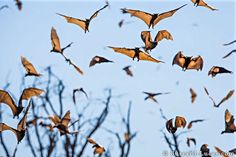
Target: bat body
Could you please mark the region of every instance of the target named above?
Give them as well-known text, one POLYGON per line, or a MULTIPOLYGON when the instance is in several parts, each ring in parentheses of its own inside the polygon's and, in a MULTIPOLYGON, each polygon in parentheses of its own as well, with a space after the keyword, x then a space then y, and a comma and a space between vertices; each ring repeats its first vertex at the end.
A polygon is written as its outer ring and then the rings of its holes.
POLYGON ((101 155, 105 152, 105 148, 93 140, 94 139, 89 138, 87 139, 89 143, 93 145, 92 148, 94 148, 94 153, 93 151, 94 155, 97 154, 101 155))
POLYGON ((219 10, 210 6, 202 0, 190 0, 194 3, 194 6, 197 6, 195 7, 200 6, 205 7, 213 11, 219 10))
POLYGON ((124 8, 121 9, 122 13, 127 13, 131 15, 132 16, 134 16, 145 22, 145 23, 148 27, 149 29, 150 27, 154 28, 154 26, 162 20, 170 17, 174 15, 178 10, 187 5, 188 4, 186 4, 182 6, 173 10, 162 13, 157 13, 151 14, 143 11, 137 10, 128 9, 124 8))
POLYGON ((19 11, 23 10, 22 9, 22 2, 19 0, 15 0, 15 3, 19 11))
POLYGON ((235 50, 233 50, 221 58, 223 58, 224 59, 228 57, 232 54, 236 52, 236 48, 235 50))
POLYGON ((202 155, 202 157, 211 157, 210 153, 210 149, 209 149, 207 144, 203 144, 200 149, 200 151, 202 155))
POLYGON ((190 87, 191 100, 192 103, 194 103, 197 96, 196 92, 191 88, 190 87))
POLYGON ((221 134, 228 133, 234 133, 236 131, 236 127, 234 123, 234 116, 232 115, 231 114, 228 109, 226 109, 225 114, 225 130, 221 132, 221 134))
POLYGON ((233 72, 224 68, 225 67, 214 66, 209 70, 208 75, 209 76, 210 74, 213 78, 214 77, 218 74, 227 73, 232 74, 233 72))
POLYGON ((184 117, 178 116, 176 116, 175 121, 175 125, 173 125, 173 119, 171 119, 166 122, 166 127, 167 131, 173 134, 178 130, 176 129, 183 127, 184 129, 187 123, 184 117))
POLYGON ((95 58, 94 56, 90 62, 89 67, 91 67, 95 65, 96 64, 104 63, 108 62, 112 63, 114 61, 112 61, 100 56, 95 56, 95 58))
POLYGON ((133 73, 130 69, 131 66, 127 66, 122 69, 126 72, 127 75, 133 77, 133 73))
POLYGON ((193 123, 196 123, 205 121, 205 119, 196 119, 198 120, 194 120, 190 121, 187 127, 188 129, 192 128, 193 123))
POLYGON ((143 99, 145 100, 149 99, 154 101, 154 102, 158 103, 158 102, 155 98, 155 96, 166 94, 171 94, 169 92, 165 93, 152 93, 148 92, 144 92, 142 93, 149 95, 143 99))
POLYGON ((28 76, 37 76, 35 77, 41 76, 41 74, 37 72, 35 68, 32 63, 29 62, 26 58, 21 56, 21 60, 22 64, 24 67, 27 73, 26 72, 25 77, 28 76))
POLYGON ((188 147, 190 147, 190 142, 194 142, 193 143, 196 147, 196 139, 194 138, 189 138, 188 136, 187 141, 188 142, 186 142, 188 147))
POLYGON ((175 64, 180 65, 178 66, 182 67, 183 72, 184 71, 192 69, 194 69, 198 71, 198 70, 202 70, 203 66, 203 58, 201 56, 195 57, 190 56, 192 57, 190 57, 184 56, 180 50, 175 56, 172 63, 172 67, 175 64))
POLYGON ((165 62, 156 59, 152 57, 148 54, 144 52, 143 52, 138 48, 137 47, 133 49, 129 48, 125 48, 115 47, 107 46, 112 49, 116 52, 123 54, 133 59, 133 61, 136 57, 138 61, 141 60, 149 61, 158 63, 160 62, 164 63, 165 62))
POLYGON ((84 94, 88 100, 88 95, 87 94, 84 90, 83 88, 78 88, 80 89, 74 89, 73 92, 73 100, 74 104, 76 104, 76 100, 75 96, 76 92, 80 92, 84 93, 84 94))

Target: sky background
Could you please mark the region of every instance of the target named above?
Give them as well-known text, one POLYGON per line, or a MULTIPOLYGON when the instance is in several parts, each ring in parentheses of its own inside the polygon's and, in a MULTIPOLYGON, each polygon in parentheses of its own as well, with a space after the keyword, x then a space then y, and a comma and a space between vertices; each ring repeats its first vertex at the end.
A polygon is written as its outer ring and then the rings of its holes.
MULTIPOLYGON (((23 11, 18 11, 13 1, 0 1, 0 5, 8 4, 10 8, 0 11, 0 46, 0 87, 4 87, 6 80, 12 84, 8 90, 18 96, 20 95, 20 85, 24 70, 21 64, 20 56, 26 57, 36 68, 41 73, 46 66, 52 65, 54 71, 65 83, 67 87, 65 96, 72 107, 71 94, 74 88, 83 87, 91 97, 104 97, 104 88, 112 88, 115 95, 123 94, 122 98, 113 100, 113 107, 105 125, 118 131, 122 130, 119 123, 111 123, 119 119, 118 109, 125 114, 130 100, 132 101, 131 126, 133 131, 138 131, 138 136, 133 142, 130 156, 152 156, 156 154, 161 155, 162 150, 169 150, 160 131, 164 128, 165 122, 160 115, 159 109, 162 108, 165 114, 169 119, 179 115, 186 117, 187 121, 200 118, 208 120, 195 125, 190 133, 181 136, 180 150, 199 150, 202 144, 207 143, 212 150, 215 145, 226 151, 235 148, 234 134, 219 135, 224 128, 224 115, 225 109, 229 109, 232 114, 236 116, 235 107, 235 96, 218 108, 213 108, 212 103, 205 93, 203 87, 207 87, 212 97, 218 102, 231 90, 235 88, 235 79, 234 75, 225 74, 217 75, 214 79, 206 75, 212 66, 221 66, 233 71, 235 70, 234 55, 222 60, 224 55, 234 49, 236 45, 224 46, 222 44, 235 40, 235 1, 207 0, 208 4, 220 10, 215 12, 201 7, 194 7, 190 0, 175 1, 171 0, 141 1, 110 1, 110 7, 101 11, 97 17, 90 24, 90 32, 85 34, 81 28, 73 24, 68 24, 64 19, 55 13, 59 13, 82 19, 90 17, 96 10, 104 6, 105 1, 54 1, 23 1, 23 11), (162 13, 176 8, 184 4, 188 4, 173 16, 160 22, 154 29, 150 29, 153 38, 159 30, 166 29, 172 34, 174 41, 163 40, 151 53, 153 57, 163 60, 164 64, 141 61, 137 62, 126 56, 114 52, 106 46, 135 48, 144 45, 140 37, 140 32, 148 29, 144 22, 127 14, 122 14, 120 8, 136 9, 152 13, 162 13), (62 47, 74 41, 72 46, 65 51, 65 55, 75 62, 84 72, 84 76, 82 76, 66 63, 60 55, 50 52, 51 48, 50 32, 52 26, 56 28, 62 47), (202 56, 204 60, 203 71, 192 70, 184 72, 177 65, 172 66, 173 57, 180 50, 187 56, 202 56), (171 92, 171 94, 157 97, 159 104, 143 100, 145 96, 141 91, 156 92, 171 92), (115 63, 106 63, 89 68, 89 62, 96 54, 114 61, 115 63), (197 138, 197 147, 186 148, 186 136, 197 138), (122 68, 131 64, 134 75, 133 79, 126 75, 122 68), (191 104, 189 88, 193 88, 198 93, 195 104, 191 104), (122 19, 133 22, 118 28, 118 22, 122 19)), ((15 127, 18 121, 9 118, 10 110, 6 105, 2 105, 4 122, 15 127)), ((109 134, 100 131, 95 136, 106 148, 109 144, 109 134)), ((17 142, 11 132, 4 132, 3 136, 7 138, 7 146, 17 142)), ((30 150, 24 148, 25 144, 24 140, 19 146, 18 155, 30 150)), ((30 85, 34 78, 27 78, 26 82, 30 85)), ((0 156, 5 155, 1 147, 0 156)), ((115 153, 118 146, 113 145, 115 153)), ((81 98, 83 103, 86 99, 81 98)))

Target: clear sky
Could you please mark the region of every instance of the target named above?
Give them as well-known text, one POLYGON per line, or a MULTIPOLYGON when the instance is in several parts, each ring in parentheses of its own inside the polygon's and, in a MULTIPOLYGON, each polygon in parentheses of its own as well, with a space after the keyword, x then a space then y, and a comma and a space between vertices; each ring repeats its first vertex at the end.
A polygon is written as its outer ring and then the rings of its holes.
MULTIPOLYGON (((207 143, 212 150, 214 145, 218 146, 224 150, 229 150, 235 147, 233 134, 219 135, 224 128, 224 115, 225 109, 229 109, 235 116, 235 96, 218 108, 214 108, 204 91, 203 86, 207 87, 213 98, 218 102, 231 90, 235 88, 235 75, 223 74, 212 78, 206 75, 210 68, 215 65, 222 66, 235 72, 234 56, 225 59, 221 57, 233 49, 235 45, 225 47, 221 45, 235 39, 235 1, 206 0, 206 2, 220 10, 215 12, 201 7, 194 7, 190 0, 175 1, 171 0, 142 1, 110 1, 110 7, 100 12, 97 18, 90 23, 90 32, 85 34, 83 30, 75 25, 69 24, 61 17, 55 14, 59 13, 83 19, 90 17, 92 13, 104 5, 105 1, 23 1, 23 8, 20 13, 11 1, 1 1, 0 5, 7 4, 11 7, 0 11, 0 41, 1 45, 0 50, 0 88, 4 86, 7 80, 12 83, 9 90, 16 95, 20 94, 19 87, 24 70, 21 65, 20 56, 24 56, 34 64, 38 71, 42 71, 47 66, 52 65, 55 72, 67 84, 67 93, 66 98, 70 96, 72 89, 82 87, 95 97, 104 97, 104 88, 112 88, 115 95, 124 94, 121 99, 115 99, 108 120, 107 125, 117 130, 121 130, 120 124, 110 123, 120 116, 116 112, 119 107, 125 114, 129 100, 133 101, 131 122, 133 131, 138 131, 138 135, 133 144, 130 156, 134 157, 141 156, 159 156, 163 150, 169 150, 160 131, 165 123, 160 116, 159 110, 161 107, 168 118, 172 118, 178 115, 186 117, 187 121, 200 118, 207 119, 204 123, 196 124, 191 132, 181 137, 180 150, 189 150, 185 144, 186 136, 195 137, 198 145, 189 149, 194 150, 199 150, 202 144, 207 143), (160 30, 166 29, 172 34, 174 41, 163 40, 151 53, 152 57, 163 59, 164 65, 150 62, 136 62, 126 56, 114 52, 106 46, 126 47, 131 48, 144 46, 140 36, 140 32, 148 29, 144 22, 127 14, 122 14, 119 8, 137 9, 152 13, 160 13, 174 9, 184 4, 189 4, 180 10, 171 18, 161 21, 154 29, 150 29, 152 37, 160 30), (84 72, 84 76, 82 76, 66 63, 62 57, 54 53, 48 53, 51 49, 50 31, 52 26, 55 27, 60 38, 62 47, 73 41, 73 46, 65 51, 65 55, 72 59, 84 72), (183 72, 179 66, 172 66, 173 57, 180 50, 187 56, 194 56, 201 55, 204 60, 203 70, 198 72, 194 70, 183 72), (141 91, 158 92, 171 92, 171 94, 158 97, 159 104, 143 100, 145 96, 141 91), (96 54, 114 61, 115 63, 101 64, 91 68, 88 67, 90 61, 96 54), (132 65, 134 77, 128 77, 121 68, 128 65, 132 65), (198 94, 195 103, 191 105, 189 88, 193 88, 198 94), (122 19, 133 22, 118 28, 118 22, 122 19)), ((103 132, 99 132, 95 136, 102 142, 105 147, 109 144, 108 140, 111 135, 103 132)), ((15 137, 10 133, 3 132, 3 136, 8 138, 7 144, 16 143, 15 137)), ((19 146, 19 154, 29 150, 24 147, 26 143, 22 142, 19 146)), ((4 117, 8 116, 12 112, 3 104, 4 117)), ((17 121, 5 117, 6 122, 10 125, 15 126, 17 121)), ((28 85, 32 82, 33 78, 27 78, 28 85)), ((4 154, 1 147, 0 156, 4 154)))

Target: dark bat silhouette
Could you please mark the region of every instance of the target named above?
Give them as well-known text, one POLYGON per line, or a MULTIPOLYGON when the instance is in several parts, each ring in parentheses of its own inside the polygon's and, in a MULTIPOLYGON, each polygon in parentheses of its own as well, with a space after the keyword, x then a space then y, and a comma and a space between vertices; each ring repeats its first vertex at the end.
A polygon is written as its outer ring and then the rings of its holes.
POLYGON ((105 148, 96 142, 92 139, 91 138, 87 138, 88 142, 93 145, 92 148, 94 148, 94 153, 93 151, 94 155, 97 154, 101 155, 105 152, 105 148))
POLYGON ((187 5, 188 4, 185 4, 180 7, 173 10, 166 12, 158 14, 160 13, 157 13, 151 14, 143 11, 137 10, 128 9, 124 8, 121 9, 122 13, 128 13, 132 16, 134 16, 145 22, 149 29, 150 27, 154 28, 154 26, 162 20, 170 17, 174 15, 176 12, 177 11, 183 7, 187 5))
POLYGON ((197 6, 195 7, 200 6, 205 7, 213 11, 219 10, 210 6, 202 0, 190 0, 194 3, 194 6, 197 6))
POLYGON ((170 92, 162 93, 152 93, 148 92, 144 92, 142 93, 149 95, 143 99, 145 100, 150 99, 157 103, 159 102, 155 99, 155 96, 167 94, 170 94, 170 92))
POLYGON ((235 50, 233 50, 221 58, 223 58, 224 59, 228 57, 232 54, 236 52, 236 48, 235 50))
POLYGON ((89 67, 95 66, 94 65, 99 63, 100 65, 100 63, 111 62, 111 63, 114 61, 112 61, 100 56, 95 56, 95 58, 94 56, 90 62, 89 67))
POLYGON ((123 68, 123 69, 126 73, 128 75, 132 77, 133 77, 133 73, 130 69, 131 66, 130 65, 123 68))
POLYGON ((22 9, 22 5, 23 5, 21 1, 19 0, 15 0, 16 3, 15 3, 19 11, 23 10, 22 9))
POLYGON ((187 127, 188 129, 192 128, 193 123, 196 123, 205 121, 205 119, 196 119, 198 120, 194 120, 190 121, 187 127))
POLYGON ((84 94, 88 100, 88 95, 87 94, 84 90, 83 88, 77 88, 79 89, 74 89, 73 92, 73 100, 74 104, 76 104, 76 100, 75 96, 76 92, 80 92, 84 93, 84 94))
POLYGON ((90 21, 96 17, 97 17, 97 16, 99 12, 109 6, 108 5, 107 3, 105 6, 98 10, 91 16, 89 17, 91 18, 83 20, 76 18, 72 17, 57 13, 59 15, 65 18, 68 23, 76 24, 77 25, 82 28, 85 32, 86 34, 87 30, 89 33, 89 27, 90 21))
POLYGON ((191 101, 193 104, 197 96, 196 92, 191 88, 190 87, 191 100, 191 101))
POLYGON ((165 62, 156 59, 152 57, 148 54, 144 52, 141 51, 139 47, 138 49, 137 47, 133 49, 129 48, 123 48, 115 47, 107 46, 112 49, 116 52, 123 54, 133 59, 133 61, 136 57, 138 61, 141 60, 149 61, 159 63, 159 62, 163 63, 165 62))
POLYGON ((25 77, 28 76, 38 76, 36 77, 41 76, 41 74, 37 72, 35 68, 32 63, 29 62, 26 58, 21 56, 21 60, 22 64, 24 67, 27 73, 26 72, 25 77))
POLYGON ((221 134, 228 133, 234 133, 236 131, 236 127, 234 123, 234 116, 232 115, 231 114, 228 109, 226 109, 225 114, 225 130, 221 132, 221 134))
POLYGON ((17 129, 15 129, 11 127, 4 123, 0 123, 0 133, 4 131, 9 130, 13 132, 16 136, 18 143, 19 144, 24 137, 25 136, 26 126, 27 117, 28 111, 31 105, 31 102, 30 102, 27 107, 24 115, 20 121, 19 122, 17 126, 17 129))
POLYGON ((172 63, 172 67, 175 64, 180 65, 178 66, 182 67, 183 71, 185 71, 189 69, 196 69, 198 72, 198 70, 202 70, 203 66, 203 58, 200 56, 192 58, 194 57, 190 56, 192 57, 187 57, 183 55, 181 51, 179 51, 175 56, 172 63))
POLYGON ((196 139, 195 138, 191 138, 187 137, 187 142, 186 142, 188 147, 190 147, 190 142, 194 142, 193 143, 196 147, 196 139))
POLYGON ((236 148, 233 149, 228 152, 235 154, 236 154, 236 148))
POLYGON ((176 129, 183 127, 184 129, 187 123, 184 117, 178 116, 176 116, 175 121, 175 127, 173 124, 173 118, 171 119, 166 122, 166 127, 167 131, 173 134, 178 130, 176 129))
POLYGON ((4 5, 0 7, 0 11, 1 10, 5 8, 9 8, 9 6, 8 5, 4 5))
POLYGON ((210 153, 211 155, 210 150, 211 149, 209 149, 207 144, 203 144, 200 149, 200 150, 202 157, 211 157, 210 153))
POLYGON ((223 157, 229 157, 226 152, 222 151, 219 147, 216 146, 214 147, 217 152, 223 157))
POLYGON ((223 67, 215 66, 214 66, 209 70, 208 75, 208 76, 211 75, 213 77, 215 77, 217 74, 226 73, 232 74, 233 72, 228 70, 223 67))
POLYGON ((230 42, 229 43, 223 44, 223 46, 227 46, 232 44, 236 42, 236 40, 230 42))
POLYGON ((156 35, 154 41, 152 40, 151 36, 150 31, 142 31, 141 34, 141 38, 144 43, 145 43, 145 48, 144 46, 145 51, 151 50, 150 51, 155 48, 158 44, 158 42, 162 40, 162 39, 173 40, 173 38, 170 33, 166 30, 160 30, 156 35))
POLYGON ((133 23, 133 21, 126 21, 123 19, 118 22, 118 26, 121 28, 123 25, 133 23))

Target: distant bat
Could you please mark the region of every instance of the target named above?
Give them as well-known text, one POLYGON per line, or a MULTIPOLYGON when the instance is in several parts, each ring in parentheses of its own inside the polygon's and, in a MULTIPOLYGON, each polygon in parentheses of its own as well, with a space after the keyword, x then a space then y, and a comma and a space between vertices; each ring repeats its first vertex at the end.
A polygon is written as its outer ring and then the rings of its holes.
POLYGON ((210 149, 209 149, 207 144, 203 144, 200 149, 201 155, 203 157, 211 157, 210 149))
POLYGON ((236 52, 236 48, 235 50, 233 50, 221 58, 223 58, 224 59, 228 57, 232 54, 236 52))
POLYGON ((123 19, 118 22, 118 26, 121 28, 124 24, 129 24, 134 22, 132 21, 126 21, 123 19))
POLYGON ((187 127, 188 129, 192 128, 192 124, 195 123, 202 122, 206 120, 204 119, 196 119, 198 120, 193 120, 189 122, 187 127))
POLYGON ((169 92, 165 93, 155 93, 143 92, 143 93, 148 95, 147 98, 146 96, 144 100, 150 99, 157 103, 159 102, 155 99, 155 96, 166 94, 171 94, 169 92))
POLYGON ((229 43, 223 44, 223 46, 227 46, 232 44, 236 42, 236 40, 230 42, 229 43))
POLYGON ((1 10, 5 8, 9 8, 9 6, 8 5, 4 5, 0 7, 0 11, 1 10))
POLYGON ((209 75, 207 76, 212 75, 212 77, 215 77, 217 74, 226 73, 232 74, 233 72, 228 70, 223 67, 215 66, 214 66, 209 70, 208 74, 209 75))
POLYGON ((185 71, 189 69, 196 69, 198 72, 198 70, 202 70, 203 66, 203 58, 201 56, 195 57, 193 59, 192 55, 191 57, 184 56, 180 50, 175 56, 173 60, 172 65, 176 64, 180 66, 181 68, 182 66, 183 71, 185 71))
POLYGON ((226 154, 230 154, 227 152, 227 153, 221 150, 219 147, 216 146, 214 147, 217 152, 223 157, 228 157, 230 156, 226 154))
POLYGON ((25 76, 38 76, 36 77, 41 76, 41 74, 37 72, 35 68, 32 63, 29 62, 26 58, 21 56, 21 60, 22 64, 24 67, 27 73, 26 72, 25 76))
POLYGON ((15 3, 19 11, 23 10, 22 9, 22 1, 18 0, 15 0, 16 3, 15 3))
POLYGON ((27 117, 28 111, 31 105, 30 106, 30 102, 27 107, 24 115, 20 121, 19 122, 17 126, 17 129, 15 129, 11 127, 4 123, 0 123, 0 133, 2 133, 4 131, 9 130, 13 132, 16 136, 18 143, 19 144, 24 137, 25 135, 26 127, 27 117))
POLYGON ((189 138, 188 136, 187 141, 188 142, 186 142, 188 147, 190 147, 190 142, 194 142, 193 143, 196 147, 196 139, 194 138, 189 138))
POLYGON ((112 49, 116 52, 123 54, 133 59, 133 61, 136 57, 138 61, 141 60, 149 61, 159 63, 159 62, 163 63, 165 62, 156 59, 152 57, 148 54, 144 52, 143 52, 138 48, 137 47, 133 49, 129 48, 123 48, 115 47, 107 46, 112 49))
POLYGON ((89 143, 93 145, 92 148, 94 148, 94 153, 93 151, 94 155, 97 154, 101 155, 105 152, 105 148, 93 140, 94 139, 89 138, 87 139, 89 143))
POLYGON ((197 96, 196 92, 191 88, 190 87, 191 100, 192 103, 194 103, 197 96))
POLYGON ((108 62, 114 62, 112 61, 100 56, 95 56, 95 58, 94 56, 90 62, 89 67, 95 66, 93 65, 100 63, 98 64, 108 62))
POLYGON ((173 134, 178 130, 176 129, 183 127, 184 129, 187 123, 184 117, 178 116, 177 115, 175 119, 175 123, 173 126, 173 118, 167 121, 166 123, 166 127, 167 131, 173 134))
POLYGON ((98 10, 88 19, 83 20, 76 18, 72 17, 57 13, 59 15, 65 18, 68 23, 72 23, 77 25, 82 28, 85 32, 86 34, 87 30, 89 33, 89 27, 90 21, 96 17, 97 17, 97 16, 99 12, 109 6, 108 5, 107 3, 105 6, 98 10))
POLYGON ((52 131, 54 130, 52 125, 50 124, 45 124, 45 123, 41 121, 39 124, 41 126, 48 129, 50 132, 54 132, 52 131))
POLYGON ((151 14, 143 11, 137 10, 128 9, 124 8, 121 9, 122 13, 128 13, 132 16, 134 16, 145 22, 149 29, 150 27, 154 28, 154 26, 162 20, 166 18, 170 17, 175 14, 175 12, 182 8, 183 7, 187 5, 187 4, 184 5, 178 8, 167 12, 161 13, 160 14, 158 13, 151 14))
POLYGON ((236 131, 236 127, 234 123, 234 116, 232 115, 231 114, 228 109, 226 109, 225 114, 225 130, 221 132, 221 134, 228 133, 234 133, 236 131))
POLYGON ((197 6, 195 7, 200 6, 205 7, 213 11, 219 10, 210 6, 202 0, 190 0, 194 3, 194 6, 197 6))
POLYGON ((83 88, 77 88, 79 89, 74 89, 73 92, 73 100, 74 104, 76 104, 76 100, 75 96, 76 92, 82 92, 86 97, 88 100, 88 96, 86 92, 85 92, 83 88))
POLYGON ((131 66, 127 66, 122 69, 126 72, 127 76, 128 75, 132 77, 133 77, 133 73, 130 69, 131 66))

